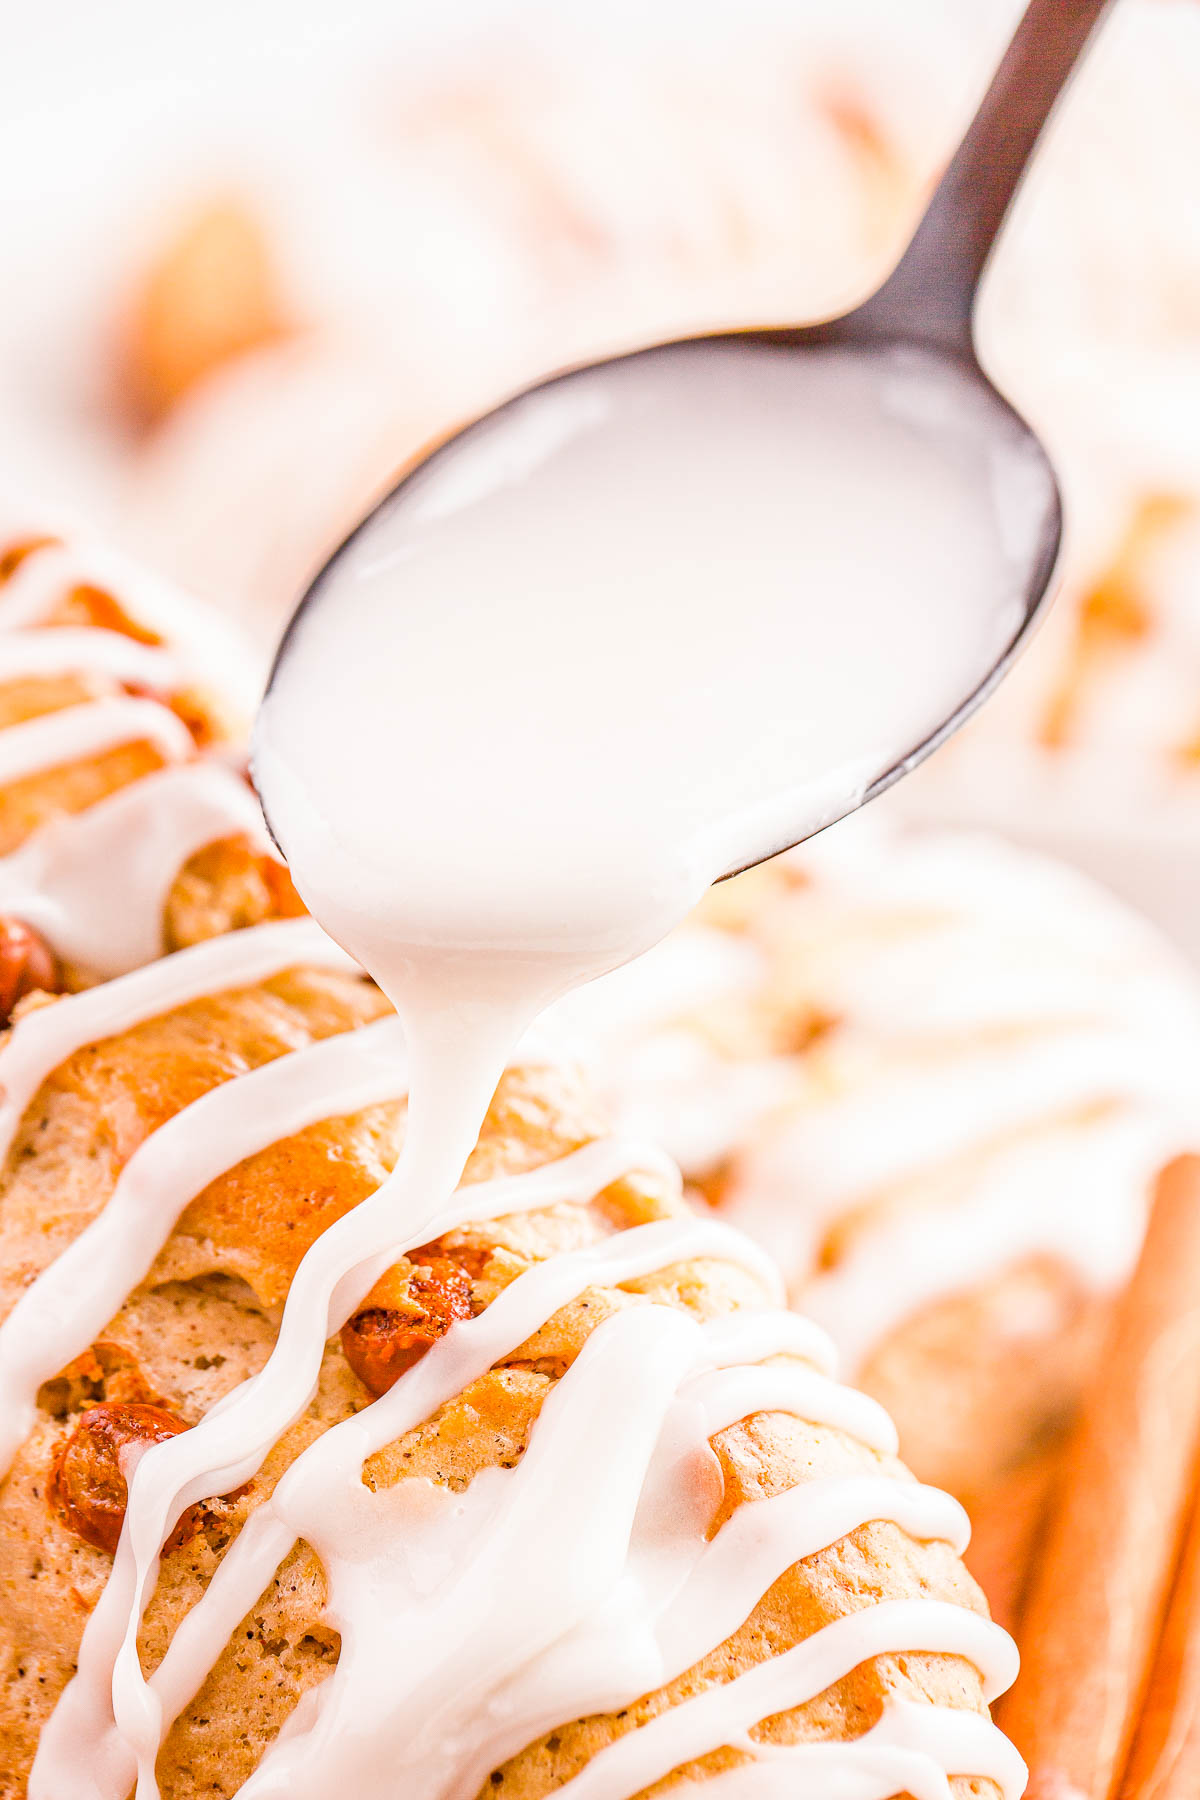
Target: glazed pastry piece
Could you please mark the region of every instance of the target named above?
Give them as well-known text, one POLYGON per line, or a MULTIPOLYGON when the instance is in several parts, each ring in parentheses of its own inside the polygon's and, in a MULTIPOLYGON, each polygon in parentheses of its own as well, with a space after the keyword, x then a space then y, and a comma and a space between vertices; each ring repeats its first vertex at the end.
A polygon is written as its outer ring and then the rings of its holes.
POLYGON ((256 803, 228 748, 245 717, 239 698, 244 660, 219 627, 210 633, 172 592, 112 553, 83 539, 43 528, 16 506, 0 505, 0 914, 36 932, 68 986, 110 974, 211 934, 298 910, 287 876, 269 849, 256 803))
POLYGON ((576 1077, 530 1042, 500 1085, 458 1192, 419 1220, 391 1220, 394 1252, 350 1276, 349 1237, 368 1230, 405 1129, 403 1046, 381 999, 308 920, 256 927, 26 1013, 0 1050, 8 1155, 0 1215, 0 1454, 11 1469, 0 1496, 1 1794, 124 1800, 138 1767, 167 1795, 325 1795, 352 1781, 363 1794, 626 1797, 696 1785, 750 1794, 895 1796, 1018 1795, 1020 1764, 986 1718, 985 1698, 1012 1678, 1012 1651, 959 1562, 961 1511, 905 1473, 883 1412, 827 1376, 823 1334, 772 1304, 773 1272, 745 1238, 685 1207, 673 1168, 656 1152, 604 1135, 576 1077), (140 1665, 119 1651, 136 1563, 147 1575, 140 1665), (156 1517, 168 1457, 182 1455, 196 1474, 156 1517), (309 1316, 318 1275, 332 1282, 329 1314, 309 1316))
POLYGON ((285 309, 270 247, 252 210, 236 196, 222 194, 191 210, 145 273, 125 326, 123 368, 129 409, 141 426, 153 425, 167 415, 187 393, 231 362, 286 335, 285 309))
POLYGON ((1133 1265, 1152 1184, 1165 1161, 1194 1140, 1200 1061, 1200 999, 1194 977, 1143 923, 1074 872, 978 835, 893 835, 866 817, 712 892, 697 919, 646 959, 582 995, 574 1015, 626 1126, 666 1144, 702 1201, 764 1242, 784 1266, 793 1300, 832 1331, 848 1374, 895 1413, 905 1455, 921 1475, 980 1508, 1060 1431, 1088 1366, 1101 1311, 1133 1265))

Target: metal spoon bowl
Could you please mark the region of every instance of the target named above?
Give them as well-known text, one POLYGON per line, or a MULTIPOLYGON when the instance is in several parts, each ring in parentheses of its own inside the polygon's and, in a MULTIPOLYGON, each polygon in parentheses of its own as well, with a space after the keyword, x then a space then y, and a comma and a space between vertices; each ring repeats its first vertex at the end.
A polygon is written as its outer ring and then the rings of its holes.
MULTIPOLYGON (((1053 105, 1111 0, 1031 0, 967 132, 943 175, 902 259, 880 289, 852 311, 805 327, 769 327, 677 340, 557 373, 449 437, 412 467, 330 559, 301 601, 278 647, 268 689, 288 655, 298 621, 327 592, 327 577, 347 549, 435 461, 451 455, 470 432, 503 430, 529 395, 597 371, 629 367, 691 346, 770 348, 792 357, 837 350, 870 359, 900 351, 928 369, 932 384, 940 371, 969 386, 998 458, 1020 463, 1027 516, 1034 520, 1016 628, 972 689, 918 744, 875 777, 846 812, 876 796, 929 755, 966 719, 1004 676, 1050 591, 1061 539, 1062 513, 1058 484, 1049 457, 1031 429, 987 377, 976 355, 972 323, 977 289, 1008 209, 1053 105)), ((775 842, 727 874, 772 856, 788 846, 775 842)), ((269 822, 270 794, 262 795, 269 822)))

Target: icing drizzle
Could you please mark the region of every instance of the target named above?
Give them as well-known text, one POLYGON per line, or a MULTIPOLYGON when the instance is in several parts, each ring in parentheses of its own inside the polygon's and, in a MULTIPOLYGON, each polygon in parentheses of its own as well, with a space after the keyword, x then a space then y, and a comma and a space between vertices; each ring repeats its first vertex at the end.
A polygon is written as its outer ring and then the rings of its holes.
POLYGON ((123 972, 161 954, 164 907, 175 877, 194 852, 225 837, 247 837, 260 852, 272 853, 257 804, 236 772, 217 758, 197 756, 188 728, 164 702, 168 694, 196 681, 225 692, 245 661, 226 646, 221 632, 201 629, 171 591, 106 548, 74 535, 68 543, 29 527, 27 517, 0 506, 0 551, 8 544, 33 544, 0 589, 0 683, 56 675, 90 675, 148 690, 163 700, 117 695, 82 701, 13 725, 0 735, 0 782, 9 783, 77 763, 132 742, 149 744, 163 766, 80 812, 52 816, 0 862, 0 908, 36 928, 65 960, 101 977, 123 972), (80 588, 117 596, 128 617, 158 642, 146 643, 117 630, 54 624, 55 612, 80 588))
MULTIPOLYGON (((713 1467, 709 1439, 751 1412, 781 1412, 847 1432, 887 1456, 896 1438, 881 1408, 830 1379, 828 1344, 808 1321, 775 1309, 706 1324, 653 1303, 629 1306, 595 1330, 542 1407, 525 1454, 513 1470, 487 1469, 460 1495, 411 1478, 375 1494, 363 1482, 363 1463, 513 1352, 561 1307, 593 1285, 618 1286, 677 1263, 712 1257, 744 1263, 771 1293, 774 1272, 745 1238, 714 1220, 674 1219, 637 1227, 527 1268, 475 1319, 456 1326, 380 1400, 325 1434, 299 1456, 232 1545, 149 1681, 136 1657, 137 1622, 156 1575, 159 1548, 187 1503, 246 1479, 311 1393, 325 1331, 311 1329, 316 1307, 333 1330, 400 1252, 465 1223, 590 1197, 634 1169, 668 1184, 677 1178, 662 1156, 607 1138, 526 1174, 462 1186, 441 1202, 389 1207, 404 1171, 315 1243, 295 1279, 272 1362, 190 1431, 142 1458, 131 1481, 127 1524, 112 1575, 86 1631, 77 1675, 44 1733, 30 1800, 121 1800, 136 1777, 139 1796, 153 1795, 156 1751, 236 1627, 298 1540, 314 1546, 328 1575, 330 1620, 344 1633, 340 1662, 243 1787, 247 1796, 327 1796, 332 1780, 352 1779, 381 1800, 377 1735, 404 1744, 406 1791, 416 1800, 473 1792, 497 1763, 562 1720, 624 1707, 672 1680, 724 1641, 792 1564, 874 1519, 962 1547, 966 1522, 955 1502, 910 1480, 860 1472, 822 1479, 740 1507, 710 1541, 711 1480, 679 1507, 679 1467, 713 1467), (379 1721, 358 1767, 347 1717, 379 1721), (519 1548, 537 1538, 536 1593, 519 1548), (404 1675, 406 1643, 422 1642, 421 1666, 404 1675)), ((9 1455, 26 1432, 37 1385, 91 1339, 147 1269, 183 1204, 226 1167, 309 1122, 401 1094, 406 1084, 398 1021, 389 1018, 282 1057, 211 1091, 159 1128, 130 1159, 104 1212, 28 1289, 0 1333, 1 1442, 9 1455)), ((1011 1798, 1020 1791, 1019 1762, 987 1720, 931 1707, 894 1708, 858 1743, 773 1749, 751 1735, 761 1718, 803 1703, 872 1655, 925 1649, 969 1658, 998 1692, 1013 1676, 1009 1640, 976 1614, 941 1603, 905 1601, 865 1608, 773 1659, 626 1733, 568 1786, 586 1800, 624 1800, 669 1770, 726 1744, 754 1757, 751 1794, 770 1794, 775 1779, 828 1780, 859 1800, 898 1780, 942 1800, 947 1773, 990 1775, 1011 1798)), ((73 1049, 212 991, 256 982, 300 961, 353 967, 309 919, 254 928, 198 947, 22 1018, 0 1053, 0 1134, 10 1139, 40 1083, 73 1049)))

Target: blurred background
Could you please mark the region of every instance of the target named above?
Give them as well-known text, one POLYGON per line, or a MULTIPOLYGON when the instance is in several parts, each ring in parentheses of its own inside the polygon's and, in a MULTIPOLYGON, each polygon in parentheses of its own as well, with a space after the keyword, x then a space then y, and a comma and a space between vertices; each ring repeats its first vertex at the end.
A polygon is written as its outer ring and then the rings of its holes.
MULTIPOLYGON (((895 257, 1021 10, 1015 0, 677 0, 460 1, 432 9, 397 0, 212 0, 202 9, 70 1, 38 10, 3 0, 6 71, 0 134, 0 486, 18 488, 105 531, 241 620, 263 656, 309 574, 345 529, 422 444, 525 381, 580 357, 707 325, 806 320, 845 306, 874 285, 895 257)), ((910 817, 986 824, 1068 856, 1136 900, 1200 956, 1200 8, 1193 0, 1121 0, 1064 108, 1002 245, 984 297, 979 330, 986 363, 1057 455, 1070 514, 1062 596, 1024 665, 975 724, 895 796, 910 817)))

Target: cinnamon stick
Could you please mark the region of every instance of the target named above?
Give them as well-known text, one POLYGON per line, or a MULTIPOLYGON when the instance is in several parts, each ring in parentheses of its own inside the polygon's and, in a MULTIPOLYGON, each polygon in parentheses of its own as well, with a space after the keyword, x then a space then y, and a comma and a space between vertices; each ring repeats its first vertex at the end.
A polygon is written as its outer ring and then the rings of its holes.
POLYGON ((1126 1772, 1119 1791, 1121 1800, 1195 1800, 1200 1788, 1200 1501, 1193 1500, 1192 1515, 1126 1772))
POLYGON ((1126 1762, 1181 1541, 1200 1432, 1200 1159, 1192 1157, 1173 1163, 1160 1182, 1143 1251, 1128 1291, 1117 1307, 1097 1373, 1067 1452, 1063 1476, 1023 1614, 1023 1673, 997 1716, 1031 1766, 1028 1800, 1113 1800, 1126 1762))
POLYGON ((1018 1636, 1022 1606, 1062 1457, 1063 1445, 1044 1446, 995 1483, 977 1504, 968 1506, 972 1527, 970 1546, 963 1560, 986 1594, 993 1620, 1018 1636))

